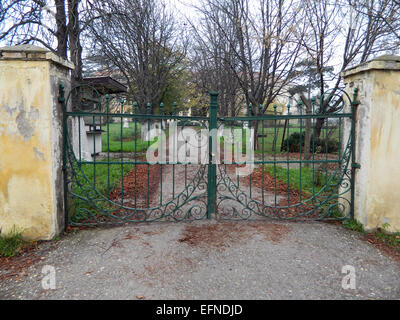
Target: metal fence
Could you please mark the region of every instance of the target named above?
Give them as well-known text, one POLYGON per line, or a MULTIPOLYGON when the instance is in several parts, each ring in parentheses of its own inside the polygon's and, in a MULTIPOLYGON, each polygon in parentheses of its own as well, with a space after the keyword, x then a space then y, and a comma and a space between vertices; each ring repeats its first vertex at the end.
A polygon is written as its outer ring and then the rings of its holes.
POLYGON ((110 113, 110 96, 103 97, 93 88, 86 86, 75 87, 66 96, 61 85, 59 101, 62 105, 64 117, 64 145, 63 149, 66 219, 68 225, 111 225, 129 222, 198 220, 203 219, 261 219, 265 218, 288 219, 344 219, 351 216, 354 193, 353 186, 354 111, 356 104, 356 92, 352 98, 343 93, 325 97, 340 105, 333 113, 316 112, 318 108, 314 99, 312 114, 304 114, 302 104, 298 105, 299 114, 292 115, 288 106, 289 113, 285 115, 275 113, 266 115, 252 115, 250 109, 246 117, 218 117, 218 93, 210 94, 210 111, 208 117, 178 116, 176 103, 172 106, 173 114, 164 114, 164 104, 159 105, 159 114, 150 114, 151 106, 147 105, 145 114, 139 113, 139 107, 135 102, 133 112, 124 112, 124 101, 120 101, 120 107, 117 113, 110 113), (324 119, 320 132, 316 135, 318 119, 324 119), (346 99, 353 110, 345 113, 346 99), (351 130, 344 130, 350 122, 351 130))

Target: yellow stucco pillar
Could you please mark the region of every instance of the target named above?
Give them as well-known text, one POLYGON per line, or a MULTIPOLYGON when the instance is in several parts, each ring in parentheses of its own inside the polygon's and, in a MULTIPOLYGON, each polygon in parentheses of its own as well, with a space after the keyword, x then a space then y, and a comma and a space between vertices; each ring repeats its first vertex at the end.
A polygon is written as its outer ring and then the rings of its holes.
POLYGON ((70 71, 74 66, 70 63, 61 59, 47 50, 31 45, 0 48, 0 228, 2 233, 7 233, 14 229, 22 232, 25 238, 39 240, 46 240, 54 238, 64 227, 63 187, 62 172, 62 117, 61 108, 58 102, 58 87, 60 83, 65 84, 68 90, 70 82, 70 71))
POLYGON ((400 56, 382 56, 347 70, 343 74, 347 92, 351 94, 354 88, 358 88, 358 99, 360 104, 357 109, 355 151, 356 162, 360 164, 361 168, 356 170, 355 183, 355 197, 354 208, 355 218, 364 225, 365 229, 371 231, 388 224, 388 230, 394 232, 400 231, 400 56))

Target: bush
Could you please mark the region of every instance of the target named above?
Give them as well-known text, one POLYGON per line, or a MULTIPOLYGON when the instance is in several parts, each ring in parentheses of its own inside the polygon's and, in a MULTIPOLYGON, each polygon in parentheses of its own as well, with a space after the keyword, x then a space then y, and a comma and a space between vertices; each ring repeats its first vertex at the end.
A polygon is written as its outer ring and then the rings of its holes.
MULTIPOLYGON (((325 153, 327 150, 327 153, 334 153, 338 152, 339 148, 339 142, 333 139, 325 140, 327 139, 316 138, 313 145, 313 137, 311 137, 311 150, 314 145, 314 153, 325 153)), ((302 150, 304 150, 305 133, 303 130, 302 134, 295 132, 290 135, 289 138, 284 141, 282 146, 282 150, 286 152, 289 146, 289 152, 294 152, 292 153, 300 152, 300 140, 302 143, 302 150)))

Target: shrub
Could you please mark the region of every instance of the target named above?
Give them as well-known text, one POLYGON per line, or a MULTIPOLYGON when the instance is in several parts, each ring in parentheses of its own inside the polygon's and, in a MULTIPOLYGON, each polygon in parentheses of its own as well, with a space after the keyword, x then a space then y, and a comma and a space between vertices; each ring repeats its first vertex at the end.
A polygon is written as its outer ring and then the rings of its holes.
MULTIPOLYGON (((326 151, 329 153, 334 153, 338 152, 339 148, 339 142, 334 139, 330 139, 326 141, 326 139, 316 138, 313 144, 313 137, 311 137, 311 148, 315 147, 314 148, 314 153, 325 153, 326 151)), ((304 148, 305 133, 303 130, 302 134, 295 132, 290 135, 289 138, 284 141, 282 145, 282 150, 287 151, 289 146, 289 152, 300 152, 300 140, 302 143, 302 148, 304 148)))

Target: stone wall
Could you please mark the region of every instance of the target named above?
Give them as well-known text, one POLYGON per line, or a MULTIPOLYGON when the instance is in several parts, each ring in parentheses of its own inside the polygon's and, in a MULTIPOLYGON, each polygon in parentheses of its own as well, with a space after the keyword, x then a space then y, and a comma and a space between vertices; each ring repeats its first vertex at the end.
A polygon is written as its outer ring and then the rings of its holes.
POLYGON ((13 228, 22 232, 24 237, 30 239, 52 239, 64 228, 64 221, 62 159, 62 114, 60 105, 58 101, 58 86, 62 82, 68 91, 70 87, 70 71, 74 65, 59 58, 48 51, 38 47, 28 45, 22 46, 0 48, 0 228, 2 233, 9 233, 13 228))
POLYGON ((354 208, 355 218, 363 224, 366 230, 373 230, 386 224, 390 225, 388 231, 400 231, 400 57, 394 56, 383 56, 345 71, 343 75, 347 86, 347 91, 351 96, 354 88, 358 88, 358 100, 360 104, 357 109, 356 126, 355 157, 361 168, 356 170, 355 183, 355 199, 354 208))

